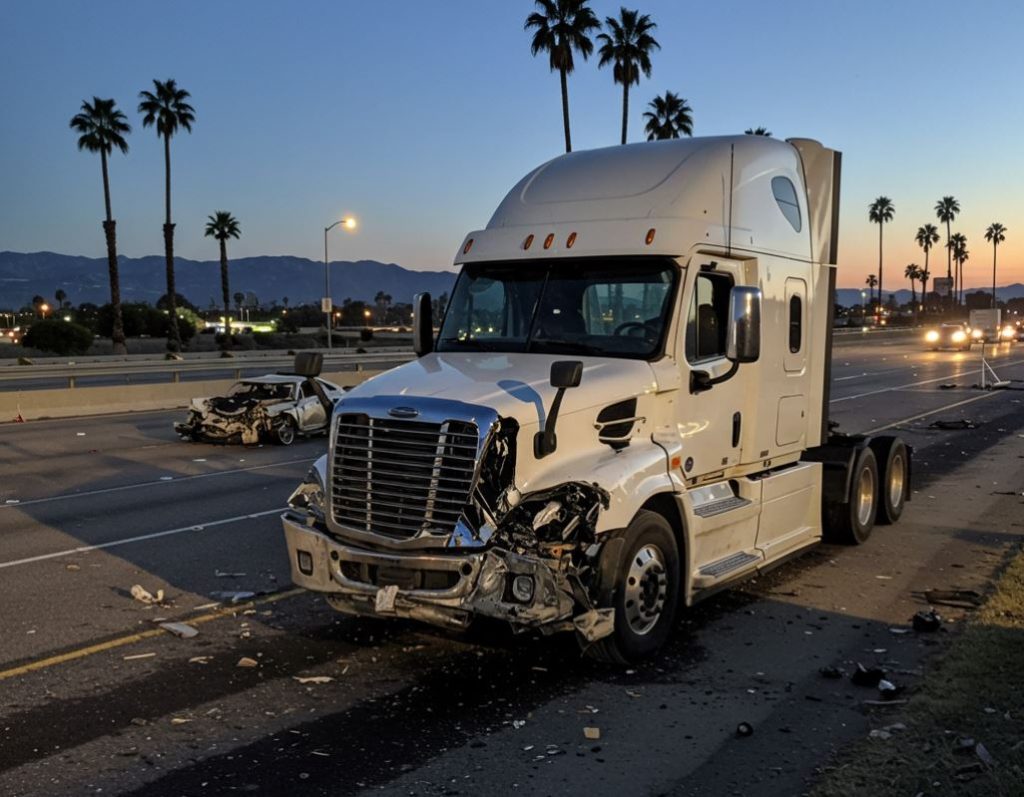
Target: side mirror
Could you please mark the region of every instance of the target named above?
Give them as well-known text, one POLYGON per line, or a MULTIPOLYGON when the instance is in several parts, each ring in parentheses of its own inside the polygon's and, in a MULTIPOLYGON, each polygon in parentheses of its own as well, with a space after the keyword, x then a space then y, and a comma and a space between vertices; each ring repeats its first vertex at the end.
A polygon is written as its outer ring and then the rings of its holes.
POLYGON ((543 430, 536 433, 534 439, 534 453, 536 458, 541 459, 554 452, 557 447, 557 438, 555 432, 555 428, 563 396, 566 389, 578 387, 581 381, 583 370, 583 363, 579 361, 557 361, 551 364, 550 377, 550 383, 557 391, 550 410, 545 420, 543 430))
POLYGON ((761 308, 762 293, 759 288, 744 286, 736 286, 731 289, 729 305, 729 321, 726 340, 726 358, 734 363, 752 363, 758 361, 760 352, 761 308))
POLYGON ((323 361, 323 354, 319 352, 300 352, 295 355, 293 371, 297 375, 309 378, 317 377, 322 371, 323 361))
POLYGON ((432 311, 431 297, 429 293, 420 293, 415 296, 413 302, 413 348, 416 355, 420 357, 430 353, 434 350, 434 341, 432 311))

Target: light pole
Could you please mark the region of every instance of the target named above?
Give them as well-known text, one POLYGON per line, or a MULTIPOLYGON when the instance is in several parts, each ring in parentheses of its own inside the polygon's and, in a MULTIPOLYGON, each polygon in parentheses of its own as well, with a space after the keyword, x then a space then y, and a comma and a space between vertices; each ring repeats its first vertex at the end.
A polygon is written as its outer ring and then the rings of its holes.
POLYGON ((351 217, 345 217, 324 228, 324 253, 325 287, 324 297, 322 301, 322 310, 325 316, 325 324, 327 335, 328 348, 332 349, 332 310, 329 275, 328 244, 328 231, 341 224, 350 231, 356 228, 356 220, 351 217))

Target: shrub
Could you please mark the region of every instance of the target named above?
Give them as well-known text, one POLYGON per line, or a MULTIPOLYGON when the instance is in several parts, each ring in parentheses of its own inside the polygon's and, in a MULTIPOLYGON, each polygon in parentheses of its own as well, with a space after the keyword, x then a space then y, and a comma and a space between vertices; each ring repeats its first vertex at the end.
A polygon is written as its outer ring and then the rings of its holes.
POLYGON ((360 340, 365 342, 373 339, 373 329, 365 327, 360 330, 360 340))
POLYGON ((88 328, 78 324, 56 319, 50 319, 37 322, 33 324, 23 339, 23 345, 28 347, 62 356, 83 354, 92 346, 93 337, 88 328))

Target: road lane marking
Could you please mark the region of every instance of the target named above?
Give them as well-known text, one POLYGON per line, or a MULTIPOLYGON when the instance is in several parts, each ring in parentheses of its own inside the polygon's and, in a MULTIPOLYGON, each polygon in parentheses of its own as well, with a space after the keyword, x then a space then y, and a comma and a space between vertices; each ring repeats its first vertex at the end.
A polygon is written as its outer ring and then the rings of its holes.
POLYGON ((992 397, 998 394, 1000 391, 991 391, 986 393, 932 410, 878 427, 860 433, 869 435, 877 433, 903 424, 908 423, 951 409, 992 397))
POLYGON ((857 374, 843 377, 837 377, 833 378, 833 382, 839 382, 853 379, 862 378, 870 375, 866 373, 857 374))
POLYGON ((157 480, 94 490, 20 501, 16 504, 0 504, 0 509, 8 508, 18 508, 32 505, 111 493, 160 485, 175 484, 195 480, 255 471, 315 461, 316 458, 305 458, 237 469, 232 469, 179 477, 175 476, 168 479, 161 477, 157 480))
POLYGON ((57 552, 49 553, 6 562, 0 562, 0 569, 12 567, 65 556, 110 548, 132 543, 193 531, 203 531, 207 529, 250 519, 255 519, 283 512, 288 507, 280 507, 260 512, 241 515, 152 533, 88 546, 82 546, 57 552))
MULTIPOLYGON (((974 374, 980 374, 981 368, 974 370, 962 371, 956 373, 916 382, 884 388, 855 395, 838 398, 830 400, 830 404, 853 400, 883 393, 890 392, 920 385, 929 384, 946 380, 960 376, 968 376, 974 374)), ((998 363, 1000 367, 1009 367, 1024 364, 1024 360, 1019 360, 1015 361, 998 363)))
MULTIPOLYGON (((68 662, 163 635, 172 636, 171 632, 160 627, 116 638, 42 659, 38 659, 16 667, 0 671, 0 681, 68 662)), ((180 618, 180 622, 197 625, 236 614, 247 609, 272 603, 301 594, 306 591, 297 587, 243 603, 234 604, 201 616, 180 618)))

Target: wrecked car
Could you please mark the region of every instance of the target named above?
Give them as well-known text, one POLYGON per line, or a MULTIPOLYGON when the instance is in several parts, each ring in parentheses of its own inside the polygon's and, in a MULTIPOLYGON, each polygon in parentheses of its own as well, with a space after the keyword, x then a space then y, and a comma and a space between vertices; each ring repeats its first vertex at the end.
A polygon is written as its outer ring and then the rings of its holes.
POLYGON ((238 382, 222 397, 192 399, 187 420, 174 425, 175 431, 184 439, 207 442, 253 444, 261 442, 272 442, 282 445, 290 445, 298 435, 311 435, 326 432, 334 402, 343 395, 343 388, 318 377, 309 378, 293 374, 277 374, 243 379, 238 382))
POLYGON ((565 154, 535 169, 510 191, 485 228, 466 235, 454 259, 461 269, 438 331, 434 331, 429 294, 415 297, 413 337, 417 360, 372 378, 347 393, 334 408, 327 455, 316 462, 282 517, 293 581, 346 614, 409 618, 458 630, 481 617, 508 622, 515 631, 573 632, 588 655, 620 664, 652 655, 666 642, 678 610, 809 549, 826 537, 850 544, 865 543, 876 524, 898 521, 909 495, 911 450, 896 436, 841 435, 830 430, 828 386, 836 271, 840 154, 812 141, 731 136, 655 142, 565 154))

